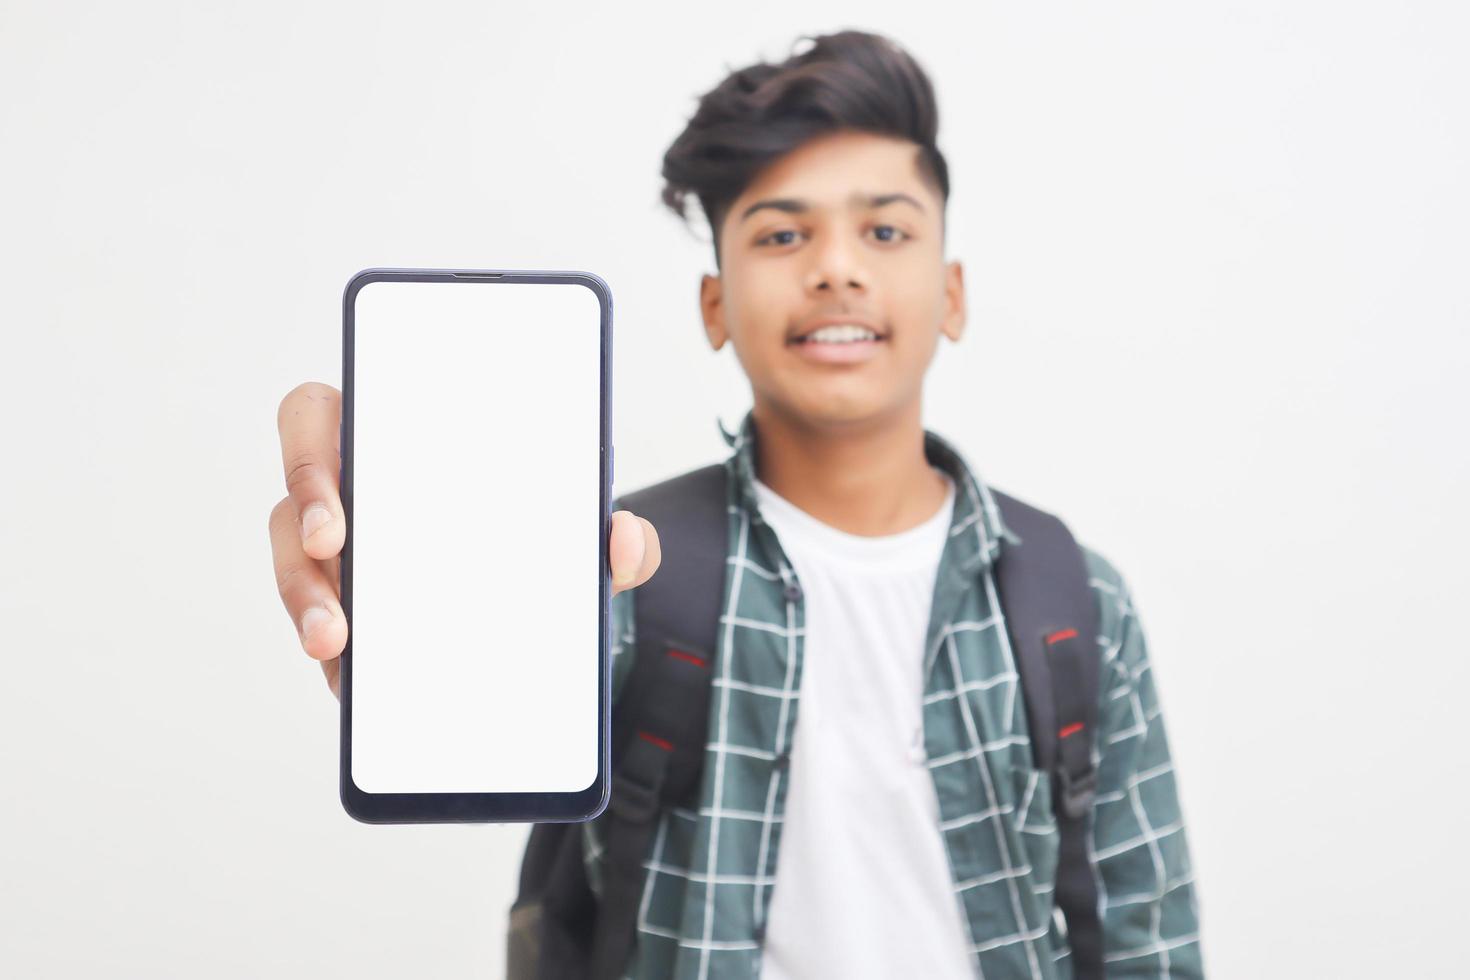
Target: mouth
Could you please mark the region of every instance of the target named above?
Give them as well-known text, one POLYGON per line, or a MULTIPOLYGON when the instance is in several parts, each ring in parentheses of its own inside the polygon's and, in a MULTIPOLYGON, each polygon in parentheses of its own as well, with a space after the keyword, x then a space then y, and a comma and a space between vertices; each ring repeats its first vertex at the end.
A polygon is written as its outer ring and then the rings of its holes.
POLYGON ((806 333, 790 339, 787 343, 798 355, 811 362, 831 364, 844 364, 861 363, 874 357, 889 340, 888 336, 864 324, 858 323, 827 324, 810 329, 806 333))
POLYGON ((846 320, 831 318, 810 325, 788 339, 788 344, 821 343, 830 344, 857 343, 886 340, 888 335, 870 322, 862 319, 846 320))

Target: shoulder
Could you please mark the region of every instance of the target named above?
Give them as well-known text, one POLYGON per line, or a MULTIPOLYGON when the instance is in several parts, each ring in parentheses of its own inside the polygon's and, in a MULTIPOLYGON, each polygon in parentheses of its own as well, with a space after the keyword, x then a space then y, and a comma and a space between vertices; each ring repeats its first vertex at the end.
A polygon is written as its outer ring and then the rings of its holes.
POLYGON ((991 485, 988 489, 1000 504, 1006 528, 1014 528, 1024 541, 1027 526, 1044 521, 1061 521, 1083 557, 1089 587, 1098 612, 1098 647, 1107 674, 1108 665, 1121 656, 1130 634, 1136 627, 1130 588, 1123 574, 1109 557, 1088 543, 1060 514, 1037 506, 991 485))
POLYGON ((1124 575, 1109 557, 1079 538, 1078 545, 1085 560, 1090 586, 1100 603, 1100 619, 1101 633, 1115 632, 1130 604, 1130 590, 1124 575))
POLYGON ((1103 553, 1079 539, 1078 544, 1086 563, 1090 586, 1099 609, 1099 627, 1098 644, 1105 668, 1109 666, 1132 673, 1138 669, 1138 661, 1146 654, 1137 634, 1139 626, 1129 583, 1114 562, 1103 553))

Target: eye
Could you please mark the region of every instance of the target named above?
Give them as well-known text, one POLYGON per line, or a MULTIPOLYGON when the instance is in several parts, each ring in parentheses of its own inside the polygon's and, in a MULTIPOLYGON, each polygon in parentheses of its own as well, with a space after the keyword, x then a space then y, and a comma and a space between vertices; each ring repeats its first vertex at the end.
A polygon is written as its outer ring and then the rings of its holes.
MULTIPOLYGON (((757 240, 756 245, 762 245, 775 239, 779 236, 786 235, 796 235, 800 233, 786 228, 772 233, 761 239, 757 240)), ((790 244, 790 240, 775 242, 775 244, 782 245, 790 244)))
MULTIPOLYGON (((874 230, 879 231, 887 230, 894 233, 895 236, 902 236, 902 239, 911 238, 912 236, 892 225, 877 225, 874 230)), ((897 237, 886 237, 880 236, 880 241, 889 242, 897 241, 901 239, 897 237)))

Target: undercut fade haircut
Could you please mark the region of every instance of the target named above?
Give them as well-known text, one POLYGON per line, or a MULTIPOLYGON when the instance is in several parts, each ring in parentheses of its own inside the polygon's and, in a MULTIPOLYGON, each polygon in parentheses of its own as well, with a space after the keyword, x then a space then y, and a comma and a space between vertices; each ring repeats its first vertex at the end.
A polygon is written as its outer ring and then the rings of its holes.
POLYGON ((695 198, 710 227, 717 269, 720 265, 719 230, 729 208, 763 169, 816 136, 848 130, 907 140, 917 144, 917 172, 946 205, 950 194, 946 161, 937 146, 938 110, 932 84, 922 67, 894 41, 874 33, 846 30, 824 35, 802 35, 792 44, 792 53, 808 41, 810 46, 777 64, 761 62, 734 71, 698 100, 697 109, 664 155, 662 202, 687 223, 688 198, 695 198))

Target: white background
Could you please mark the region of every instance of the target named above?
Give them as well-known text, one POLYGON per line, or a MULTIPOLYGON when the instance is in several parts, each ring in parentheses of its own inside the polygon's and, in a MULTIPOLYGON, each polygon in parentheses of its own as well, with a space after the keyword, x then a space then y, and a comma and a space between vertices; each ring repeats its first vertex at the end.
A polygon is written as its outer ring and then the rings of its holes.
POLYGON ((1454 3, 1008 4, 744 3, 737 6, 447 3, 49 4, 0 5, 0 166, 0 409, 5 420, 0 545, 0 973, 16 976, 496 976, 524 827, 367 827, 349 819, 336 800, 337 706, 283 611, 271 574, 266 515, 285 491, 274 417, 285 391, 308 378, 339 384, 340 298, 346 279, 366 265, 586 268, 609 280, 616 300, 615 425, 621 492, 724 456, 715 418, 737 423, 750 397, 731 350, 711 354, 697 319, 698 275, 713 268, 705 230, 686 231, 658 204, 660 158, 703 92, 732 67, 784 56, 797 34, 854 26, 892 34, 933 73, 953 180, 950 253, 966 263, 970 333, 941 347, 928 383, 926 423, 958 443, 984 478, 1060 514, 1128 577, 1143 615, 1177 759, 1199 879, 1207 961, 1216 977, 1448 975, 1469 921, 1465 881, 1466 513, 1470 123, 1465 8, 1454 3))

